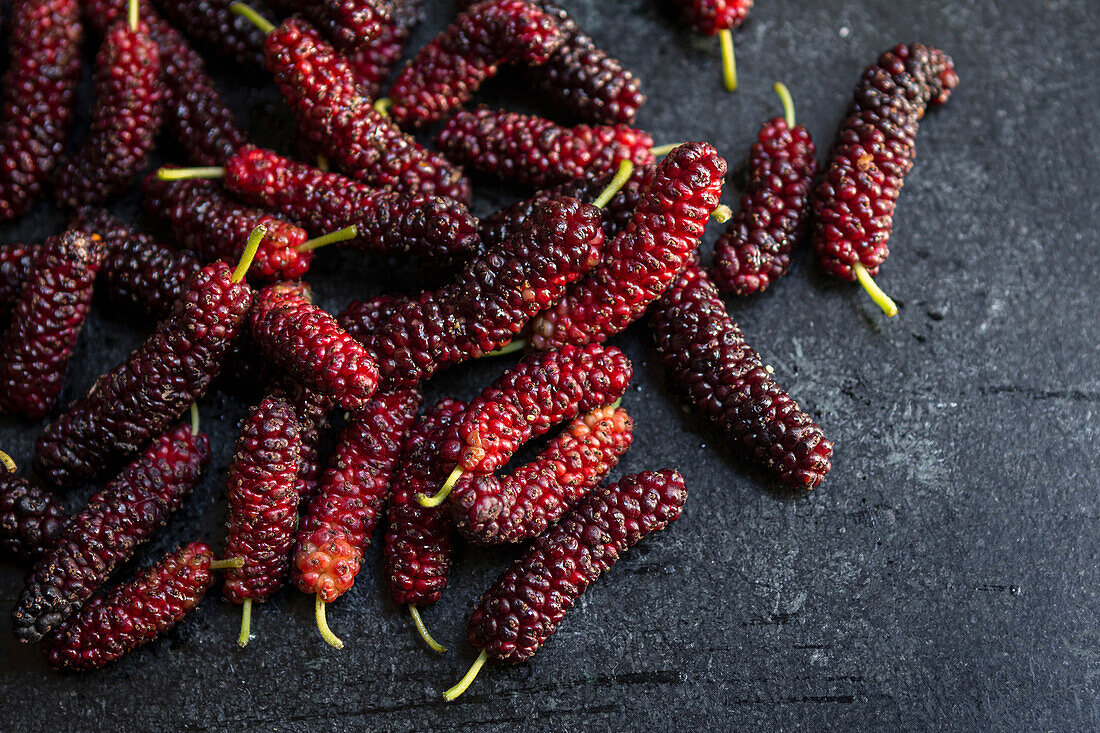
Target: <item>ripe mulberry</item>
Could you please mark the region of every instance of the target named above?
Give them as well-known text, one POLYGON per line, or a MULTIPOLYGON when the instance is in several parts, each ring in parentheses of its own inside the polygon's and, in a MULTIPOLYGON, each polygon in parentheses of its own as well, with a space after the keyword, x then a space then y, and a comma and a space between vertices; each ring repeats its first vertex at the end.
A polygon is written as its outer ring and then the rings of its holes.
POLYGON ((0 548, 16 558, 27 561, 34 561, 52 547, 67 520, 68 514, 63 505, 53 494, 34 485, 17 474, 15 464, 8 455, 0 452, 0 462, 4 470, 0 475, 0 548))

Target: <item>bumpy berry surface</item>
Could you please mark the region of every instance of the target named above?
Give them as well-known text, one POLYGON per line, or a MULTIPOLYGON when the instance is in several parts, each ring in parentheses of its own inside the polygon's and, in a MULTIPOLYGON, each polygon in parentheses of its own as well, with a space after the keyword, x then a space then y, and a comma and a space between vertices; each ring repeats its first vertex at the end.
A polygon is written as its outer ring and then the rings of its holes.
POLYGON ((753 5, 753 0, 676 0, 686 18, 698 32, 707 35, 714 35, 724 30, 733 30, 740 26, 744 21, 753 5))
POLYGON ((192 435, 188 426, 181 425, 166 432, 147 446, 142 454, 100 492, 92 496, 85 508, 70 519, 50 549, 36 563, 17 602, 12 616, 16 637, 28 641, 36 641, 67 618, 103 584, 112 572, 131 557, 136 547, 148 540, 189 495, 210 459, 209 441, 204 434, 192 435))
POLYGON ((247 19, 232 12, 230 8, 233 0, 155 0, 154 4, 167 20, 186 34, 190 39, 240 65, 258 69, 263 69, 263 32, 247 19))
POLYGON ((72 351, 90 307, 94 283, 107 249, 99 237, 79 230, 70 230, 47 240, 38 250, 30 275, 25 283, 14 309, 11 321, 0 343, 0 407, 3 411, 33 419, 40 419, 49 413, 62 389, 72 351))
POLYGON ((750 152, 748 186, 741 198, 739 207, 722 236, 714 244, 713 278, 720 289, 739 295, 745 295, 765 290, 773 281, 784 275, 789 267, 793 246, 804 236, 809 218, 809 193, 817 171, 816 150, 808 131, 801 125, 789 128, 784 118, 778 117, 763 125, 750 152))
POLYGON ((590 171, 604 171, 616 169, 620 161, 627 159, 639 168, 655 160, 650 152, 653 142, 648 134, 625 125, 562 127, 547 119, 508 111, 480 108, 456 113, 443 127, 435 139, 440 150, 453 161, 502 178, 542 189, 571 181, 590 171))
POLYGON ((390 3, 377 0, 311 0, 302 4, 302 9, 308 19, 342 50, 353 47, 364 39, 378 38, 384 27, 393 24, 392 9, 390 3))
POLYGON ((50 424, 36 443, 35 472, 52 486, 67 488, 96 477, 138 451, 204 394, 206 389, 219 372, 227 352, 245 320, 253 295, 247 284, 231 282, 232 270, 226 263, 215 263, 200 270, 188 283, 185 293, 174 305, 171 313, 128 359, 99 378, 87 395, 71 404, 63 415, 50 424))
POLYGON ((373 109, 372 102, 358 87, 354 73, 346 60, 309 25, 300 19, 291 18, 268 35, 266 42, 266 62, 285 100, 296 117, 300 131, 345 174, 373 185, 386 186, 411 194, 446 196, 466 203, 470 198, 470 184, 460 171, 441 155, 426 149, 395 126, 391 120, 373 109))
POLYGON ((246 146, 226 163, 225 185, 233 194, 254 205, 271 208, 300 223, 315 237, 355 224, 358 236, 344 244, 367 252, 414 253, 436 260, 458 257, 476 250, 478 244, 477 221, 462 203, 448 198, 418 194, 407 194, 376 188, 337 173, 325 172, 312 166, 296 162, 267 150, 246 146))
POLYGON ((307 241, 308 235, 304 229, 265 211, 239 204, 227 196, 216 182, 202 180, 162 181, 153 172, 143 181, 144 205, 150 215, 160 220, 180 246, 197 253, 204 262, 223 260, 234 263, 238 261, 254 228, 262 223, 267 228, 248 274, 262 281, 294 280, 302 277, 308 270, 313 257, 313 251, 299 252, 298 248, 307 241))
POLYGON ((830 469, 832 445, 812 419, 778 386, 755 350, 747 344, 741 331, 728 315, 716 288, 696 264, 683 271, 654 309, 651 326, 658 353, 670 379, 682 390, 699 412, 712 420, 727 437, 785 485, 810 489, 821 483, 830 469))
POLYGON ((13 243, 6 245, 0 246, 0 320, 6 320, 19 298, 24 283, 32 270, 39 246, 20 243, 13 243))
POLYGON ((889 254, 888 244, 896 202, 905 176, 913 165, 917 126, 927 107, 944 103, 959 81, 950 58, 941 51, 916 44, 894 46, 864 71, 830 152, 829 162, 813 196, 814 228, 812 243, 822 269, 838 277, 855 281, 854 264, 861 263, 873 276, 889 254))
POLYGON ((540 350, 568 343, 577 345, 603 341, 624 329, 640 317, 650 303, 659 297, 679 271, 690 262, 711 212, 717 206, 726 169, 725 161, 710 144, 699 142, 684 144, 674 150, 658 165, 651 182, 640 198, 627 228, 611 241, 599 266, 576 284, 556 306, 535 319, 531 328, 531 345, 540 350))
POLYGON ((330 427, 330 414, 336 403, 329 397, 310 390, 290 377, 283 378, 273 392, 274 396, 286 399, 294 408, 298 422, 300 443, 299 458, 299 468, 296 483, 296 490, 300 506, 307 504, 313 499, 319 489, 322 470, 320 453, 322 436, 330 427))
POLYGON ((422 0, 393 0, 378 3, 388 8, 390 19, 382 23, 378 34, 373 37, 360 37, 352 44, 341 47, 360 84, 368 95, 373 98, 380 96, 390 73, 397 63, 407 43, 411 30, 420 21, 422 0))
MULTIPOLYGON (((219 90, 207 71, 203 60, 178 31, 143 5, 140 18, 149 25, 152 36, 160 50, 165 88, 165 124, 195 165, 219 165, 246 141, 246 136, 237 125, 233 114, 223 100, 219 90)), ((128 0, 82 0, 85 18, 101 34, 112 24, 126 16, 128 0)))
POLYGON ((269 286, 258 294, 250 319, 252 337, 263 353, 308 388, 332 398, 347 410, 355 411, 365 407, 378 386, 379 372, 374 360, 368 352, 339 326, 335 318, 312 303, 308 286, 302 283, 283 283, 269 286))
POLYGON ((0 222, 20 216, 33 204, 63 152, 72 122, 75 90, 80 78, 82 26, 77 0, 17 0, 11 6, 10 29, 6 37, 8 65, 2 81, 3 93, 0 99, 0 222))
POLYGON ((447 29, 421 49, 399 74, 388 94, 393 103, 390 113, 401 126, 421 126, 435 123, 468 100, 484 81, 495 74, 499 65, 505 63, 523 63, 537 65, 545 63, 564 40, 555 19, 532 3, 521 0, 485 0, 462 13, 447 29))
POLYGON ((310 505, 299 527, 293 565, 294 581, 303 592, 318 595, 326 602, 332 602, 353 585, 377 521, 389 497, 391 484, 408 430, 413 425, 422 397, 415 390, 403 390, 381 395, 353 417, 340 434, 335 451, 329 459, 319 494, 310 505))
POLYGON ((140 172, 148 159, 161 125, 163 109, 163 87, 160 53, 147 25, 139 22, 137 30, 131 28, 125 19, 110 28, 96 58, 95 96, 90 133, 78 151, 60 165, 54 182, 55 194, 59 203, 72 207, 83 205, 98 205, 121 194, 140 172))
POLYGON ((242 424, 229 470, 227 486, 229 514, 224 553, 225 558, 244 558, 244 567, 226 570, 224 594, 232 602, 241 603, 246 599, 263 602, 279 589, 286 579, 297 516, 298 497, 295 490, 300 450, 300 437, 294 407, 283 398, 267 397, 253 408, 242 424))
POLYGON ((465 408, 465 403, 445 397, 431 407, 411 429, 401 457, 400 468, 394 481, 383 551, 384 570, 394 603, 398 605, 410 604, 424 606, 438 601, 447 583, 451 565, 455 531, 450 511, 446 506, 424 507, 415 498, 421 494, 431 495, 446 477, 449 468, 437 459, 438 445, 449 427, 465 408))
POLYGON ((188 281, 203 267, 198 259, 188 251, 173 248, 158 242, 143 232, 130 228, 104 210, 92 207, 78 208, 71 226, 100 235, 107 250, 107 254, 97 277, 97 292, 105 293, 115 305, 136 309, 153 321, 159 320, 167 315, 176 301, 185 293, 188 281))
POLYGON ((632 376, 632 364, 618 347, 592 344, 585 347, 564 346, 557 350, 528 356, 486 388, 472 403, 441 447, 443 459, 471 474, 488 475, 503 467, 516 450, 529 440, 545 433, 553 426, 601 406, 612 404, 624 394, 632 376))
POLYGON ((67 519, 68 514, 63 505, 55 496, 12 472, 0 473, 0 548, 11 555, 23 560, 35 560, 53 546, 67 519))
POLYGON ((471 617, 467 638, 471 645, 487 652, 491 659, 514 663, 530 658, 556 629, 580 595, 628 549, 650 533, 662 529, 679 516, 687 496, 682 476, 675 470, 631 474, 612 486, 595 490, 571 510, 561 522, 540 538, 503 574, 485 594, 471 617))
POLYGON ((106 595, 90 600, 65 622, 52 631, 42 644, 46 662, 55 668, 85 670, 98 668, 153 640, 176 625, 199 604, 215 581, 209 567, 213 558, 210 546, 201 542, 194 542, 166 556, 156 565, 140 570, 134 577, 112 588, 106 595))
POLYGON ((598 208, 565 197, 541 205, 520 230, 501 246, 470 261, 451 284, 408 300, 395 301, 379 321, 372 316, 373 305, 352 304, 339 320, 375 356, 385 389, 416 384, 445 367, 488 353, 508 343, 534 315, 551 306, 564 294, 569 284, 576 281, 598 261, 603 239, 598 208), (363 315, 374 322, 369 326, 363 323, 363 315))
POLYGON ((576 419, 531 462, 518 468, 506 477, 465 475, 459 479, 451 505, 457 527, 466 538, 481 544, 513 543, 539 536, 603 480, 632 444, 634 423, 624 409, 607 405, 576 419))

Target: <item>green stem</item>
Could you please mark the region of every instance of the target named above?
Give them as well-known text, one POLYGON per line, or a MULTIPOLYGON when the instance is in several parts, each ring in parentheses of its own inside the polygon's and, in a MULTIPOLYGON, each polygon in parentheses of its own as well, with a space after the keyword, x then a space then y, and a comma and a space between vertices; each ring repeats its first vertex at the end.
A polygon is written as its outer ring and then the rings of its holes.
POLYGON ((355 238, 358 233, 357 225, 352 225, 347 227, 337 230, 313 239, 308 240, 298 247, 297 251, 301 253, 312 251, 328 244, 349 240, 355 238))
POLYGON ((320 594, 315 595, 315 615, 317 626, 322 637, 328 644, 337 649, 343 649, 344 643, 331 630, 328 625, 326 615, 326 603, 320 594))
POLYGON ((13 459, 7 454, 1 451, 0 452, 0 465, 3 465, 7 473, 15 474, 17 470, 17 466, 13 459))
POLYGON ((131 31, 135 31, 138 29, 139 21, 139 0, 129 0, 128 7, 128 23, 131 31))
POLYGON ((711 216, 717 223, 727 223, 732 216, 732 210, 728 205, 721 204, 712 211, 711 216))
POLYGON ((664 145, 651 147, 650 152, 653 156, 658 157, 667 155, 684 143, 672 143, 664 145))
POLYGON ((439 506, 449 495, 452 489, 464 472, 461 466, 456 466, 445 482, 440 490, 433 496, 429 497, 423 494, 417 495, 417 500, 422 507, 431 508, 439 506))
POLYGON ((163 167, 157 170, 156 177, 160 180, 169 181, 199 179, 220 178, 224 178, 225 174, 224 167, 199 167, 181 168, 163 167))
POLYGON ((253 261, 261 243, 267 232, 266 225, 260 224, 253 229, 248 238, 237 267, 232 276, 232 282, 237 283, 241 282, 245 277, 253 261))
POLYGON ((732 92, 736 90, 738 86, 735 54, 732 33, 729 29, 724 29, 719 33, 721 48, 723 73, 725 86, 728 91, 732 92))
POLYGON ((785 120, 789 129, 795 126, 795 116, 793 100, 787 87, 782 82, 777 82, 773 84, 773 88, 780 98, 783 107, 785 120))
POLYGON ((390 108, 393 106, 393 100, 388 97, 383 97, 378 99, 374 102, 373 107, 380 115, 388 117, 390 108))
POLYGON ((275 25, 262 16, 254 9, 245 3, 239 2, 233 2, 230 6, 231 11, 238 15, 244 17, 255 25, 265 34, 269 33, 275 29, 275 25))
POLYGON ((892 317, 897 315, 898 309, 895 303, 876 283, 862 263, 858 262, 852 267, 860 283, 876 304, 884 311, 887 316, 892 317))
POLYGON ((238 569, 244 566, 245 562, 244 558, 239 557, 211 561, 209 567, 211 570, 238 569))
POLYGON ((200 418, 198 404, 193 402, 190 407, 191 436, 197 436, 199 433, 200 424, 199 419, 200 418))
POLYGON ((409 604, 409 609, 416 628, 424 642, 435 652, 442 654, 447 652, 447 648, 443 646, 430 635, 423 622, 417 608, 414 604, 409 604))
POLYGON ((633 163, 629 160, 624 160, 620 162, 618 170, 610 183, 592 203, 598 208, 602 208, 607 205, 610 201, 622 188, 629 181, 634 169, 633 163))
POLYGON ((523 339, 515 339, 504 346, 489 352, 484 353, 482 358, 489 357, 493 357, 505 355, 517 352, 523 350, 527 345, 527 341, 523 339))
POLYGON ((460 681, 454 686, 443 693, 444 699, 449 702, 454 700, 461 695, 467 690, 474 680, 487 660, 487 652, 483 649, 470 668, 460 681))
POLYGON ((251 598, 245 598, 242 604, 242 619, 238 641, 239 646, 243 648, 248 644, 250 636, 251 615, 252 607, 252 602, 251 598))

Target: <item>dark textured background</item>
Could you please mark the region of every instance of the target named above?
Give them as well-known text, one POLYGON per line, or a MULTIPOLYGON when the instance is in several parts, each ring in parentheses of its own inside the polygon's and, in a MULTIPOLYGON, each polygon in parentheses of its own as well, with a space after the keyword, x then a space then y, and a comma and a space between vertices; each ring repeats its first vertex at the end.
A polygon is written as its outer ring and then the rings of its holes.
MULTIPOLYGON (((1098 728, 1100 503, 1097 493, 1100 394, 1096 286, 1100 275, 1097 104, 1098 6, 1092 1, 761 2, 736 37, 742 90, 722 92, 715 41, 697 37, 652 0, 563 0, 596 39, 641 75, 650 98, 638 121, 660 141, 711 140, 737 168, 762 121, 778 112, 771 82, 784 79, 821 150, 827 147, 861 69, 896 41, 920 40, 952 54, 962 82, 946 107, 925 117, 918 139, 918 158, 897 210, 893 251, 878 280, 901 306, 898 318, 886 320, 856 286, 824 279, 803 252, 789 275, 764 296, 731 303, 731 311, 783 383, 837 443, 833 473, 811 496, 790 497, 777 492, 666 392, 642 327, 616 339, 636 362, 636 388, 624 401, 639 423, 635 445, 615 474, 675 466, 686 476, 692 497, 680 522, 637 547, 581 599, 558 633, 531 662, 514 668, 488 667, 461 701, 446 706, 438 695, 464 672, 473 657, 462 641, 471 605, 515 553, 461 552, 451 587, 425 620, 453 650, 441 658, 427 651, 378 583, 374 554, 354 590, 329 609, 329 620, 348 645, 342 653, 323 645, 313 625, 311 599, 291 590, 255 610, 253 642, 243 651, 235 643, 240 611, 213 594, 196 614, 162 640, 97 673, 71 677, 48 673, 37 651, 0 633, 0 728, 22 730, 88 727, 403 730, 460 725, 489 730, 729 727, 1081 730, 1098 728)), ((220 541, 225 471, 242 403, 216 392, 201 404, 217 452, 208 476, 187 506, 137 559, 147 564, 178 543, 200 537, 220 541)), ((72 399, 140 341, 141 331, 98 309, 81 337, 65 399, 72 399)), ((324 252, 310 277, 324 305, 334 308, 385 283, 386 269, 356 256, 324 252)), ((262 142, 279 144, 288 129, 286 115, 262 76, 222 76, 241 119, 262 142)), ((470 397, 506 365, 495 361, 450 371, 431 384, 428 394, 470 397)), ((0 446, 25 463, 40 426, 0 419, 0 446)), ((0 232, 1 241, 43 238, 61 223, 44 205, 31 217, 0 232)), ((0 600, 9 607, 20 589, 20 568, 0 567, 0 600)), ((431 2, 420 40, 444 26, 451 4, 431 2)), ((478 212, 516 195, 486 184, 478 212)), ((497 82, 489 97, 511 97, 508 82, 497 82)))

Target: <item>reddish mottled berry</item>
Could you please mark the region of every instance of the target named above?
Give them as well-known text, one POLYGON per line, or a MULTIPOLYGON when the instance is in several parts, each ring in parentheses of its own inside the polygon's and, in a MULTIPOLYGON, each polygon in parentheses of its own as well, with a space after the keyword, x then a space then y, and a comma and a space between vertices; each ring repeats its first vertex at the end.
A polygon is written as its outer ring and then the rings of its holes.
POLYGON ((162 222, 179 246, 197 253, 203 262, 221 260, 236 262, 240 257, 253 230, 262 223, 266 229, 249 272, 255 279, 265 281, 295 280, 301 277, 308 271, 314 252, 297 250, 309 239, 305 230, 264 210, 241 205, 227 196, 218 184, 204 180, 163 181, 152 172, 143 182, 144 204, 150 215, 162 222))
POLYGON ((281 379, 272 394, 287 400, 294 408, 298 422, 300 442, 299 459, 299 468, 296 483, 300 506, 307 504, 313 499, 319 489, 322 471, 320 451, 322 438, 330 426, 330 414, 336 403, 329 397, 309 389, 291 377, 281 379))
POLYGON ((75 154, 60 165, 53 184, 57 201, 65 206, 99 205, 121 194, 144 167, 152 150, 161 125, 163 109, 163 86, 160 53, 147 25, 140 22, 132 29, 127 20, 120 20, 109 29, 96 59, 95 96, 89 135, 75 154))
POLYGON ((375 525, 389 498, 391 481, 397 468, 406 434, 413 423, 422 398, 415 390, 402 390, 377 396, 367 407, 357 413, 341 432, 335 450, 329 459, 318 496, 312 501, 299 527, 293 565, 295 583, 303 592, 320 596, 323 601, 332 602, 350 588, 359 572, 364 553, 369 544, 375 525))
POLYGON ((762 127, 750 152, 748 185, 741 198, 739 208, 714 246, 714 281, 721 289, 740 296, 765 290, 773 281, 783 276, 789 267, 793 246, 804 236, 809 218, 809 193, 817 170, 816 149, 809 133, 803 125, 790 127, 783 117, 776 117, 762 127))
POLYGON ((276 210, 305 227, 312 235, 317 236, 353 225, 357 228, 357 236, 344 244, 368 252, 417 253, 432 261, 460 257, 478 248, 477 221, 463 204, 453 199, 430 195, 401 193, 382 188, 375 188, 337 173, 325 172, 315 167, 294 161, 264 149, 246 146, 226 162, 224 184, 230 192, 251 204, 276 210))
MULTIPOLYGON (((420 21, 422 0, 393 0, 387 4, 390 9, 390 19, 382 23, 378 35, 369 38, 359 37, 356 42, 341 49, 361 86, 369 97, 375 98, 380 95, 391 72, 396 65, 407 43, 412 29, 420 21)), ((374 0, 361 0, 367 3, 374 0)))
POLYGON ((263 354, 310 389, 330 397, 347 410, 355 411, 365 407, 378 386, 379 372, 374 360, 368 352, 339 326, 335 318, 312 303, 309 287, 303 283, 282 283, 269 286, 258 294, 250 317, 251 335, 263 354))
POLYGON ((46 416, 54 405, 63 386, 72 352, 90 307, 94 283, 107 249, 98 236, 77 230, 70 230, 49 240, 38 248, 31 272, 24 284, 9 325, 0 342, 0 409, 35 420, 46 416))
POLYGON ((683 144, 674 150, 658 165, 651 182, 641 195, 627 228, 610 241, 601 264, 573 287, 555 307, 536 318, 531 327, 531 345, 540 350, 568 343, 577 345, 603 341, 624 329, 640 317, 650 303, 658 298, 679 271, 690 262, 711 213, 718 203, 727 164, 710 144, 699 142, 683 144))
POLYGON ((37 244, 29 245, 21 243, 14 243, 0 246, 0 320, 5 320, 16 303, 22 290, 23 286, 31 271, 39 248, 37 244))
POLYGON ((653 309, 651 325, 659 356, 670 378, 700 412, 714 422, 728 438, 785 485, 810 489, 821 483, 830 469, 832 445, 812 419, 776 383, 758 354, 746 341, 741 331, 728 315, 716 288, 696 264, 683 271, 653 309))
POLYGON ((100 475, 138 451, 201 397, 219 371, 230 346, 239 332, 252 301, 252 291, 245 283, 233 281, 231 267, 223 262, 207 266, 190 279, 184 295, 174 305, 171 313, 128 359, 99 378, 87 394, 70 405, 64 414, 51 423, 36 443, 35 472, 53 487, 69 488, 100 475))
POLYGON ((557 628, 580 595, 628 549, 650 533, 660 530, 679 517, 687 495, 682 475, 672 470, 631 474, 612 486, 595 490, 565 515, 559 524, 537 540, 494 584, 485 594, 471 617, 468 629, 468 642, 496 661, 516 663, 532 657, 557 628))
POLYGON ((234 0, 155 0, 154 4, 167 20, 186 34, 189 38, 239 65, 259 69, 263 69, 263 33, 249 20, 232 12, 230 8, 234 0))
POLYGON ((388 186, 405 193, 444 196, 467 202, 470 197, 470 182, 442 155, 426 149, 394 125, 393 121, 374 110, 371 99, 364 96, 346 59, 320 37, 316 30, 300 19, 291 18, 267 35, 266 62, 284 99, 294 113, 301 133, 341 171, 351 177, 379 187, 388 186))
POLYGON ((312 0, 302 3, 302 10, 314 25, 323 32, 341 50, 352 47, 363 39, 376 38, 382 31, 383 27, 391 23, 393 10, 389 3, 378 0, 312 0))
POLYGON ((715 35, 721 31, 735 29, 743 23, 753 5, 753 0, 676 0, 682 11, 695 30, 705 35, 715 35))
POLYGON ((512 181, 542 189, 571 181, 590 171, 604 171, 616 169, 620 161, 629 160, 638 168, 655 160, 652 153, 653 140, 647 133, 624 125, 562 127, 547 119, 508 111, 480 108, 473 111, 461 111, 448 120, 436 137, 437 146, 451 161, 512 181))
POLYGON ((35 560, 53 546, 69 516, 63 504, 51 493, 19 476, 12 465, 0 473, 0 549, 21 560, 31 561, 35 560))
POLYGON ((101 491, 90 498, 86 507, 70 519, 52 546, 38 561, 28 576, 12 615, 16 637, 26 641, 37 641, 67 618, 103 584, 113 571, 132 556, 136 548, 152 536, 190 493, 210 459, 209 441, 204 434, 192 435, 188 426, 181 425, 153 440, 138 457, 101 491))
POLYGON ((224 557, 244 559, 243 567, 228 569, 225 574, 224 595, 238 605, 246 599, 263 602, 284 584, 289 566, 289 557, 297 515, 298 498, 295 491, 300 445, 297 420, 293 406, 284 399, 267 397, 252 409, 242 424, 228 473, 227 492, 229 511, 224 557))
POLYGON ((506 477, 466 475, 459 479, 451 505, 456 524, 466 538, 481 544, 514 543, 537 537, 602 481, 632 444, 634 423, 623 408, 606 405, 573 420, 533 461, 518 468, 506 477))
POLYGON ((865 70, 830 152, 828 165, 816 188, 813 199, 814 225, 812 244, 823 270, 843 279, 856 280, 853 266, 860 262, 873 277, 887 257, 895 207, 904 178, 913 165, 918 124, 928 106, 943 104, 959 82, 951 59, 941 51, 917 44, 895 46, 865 70))
POLYGON ((553 351, 530 355, 510 369, 475 398, 441 448, 442 458, 468 472, 486 476, 501 468, 524 443, 547 432, 553 426, 601 406, 612 404, 624 394, 632 376, 632 364, 618 347, 592 344, 582 348, 567 345, 553 351))
POLYGON ((603 241, 598 208, 563 197, 549 202, 539 207, 525 225, 500 247, 489 251, 469 262, 452 283, 434 291, 425 291, 415 298, 395 302, 379 321, 371 316, 372 307, 353 304, 339 319, 376 358, 384 387, 410 386, 429 377, 440 369, 488 353, 510 342, 532 316, 554 304, 568 288, 597 262, 603 241), (362 323, 364 314, 372 322, 369 327, 362 323))
POLYGON ((77 0, 19 0, 11 5, 10 30, 6 36, 9 63, 3 77, 0 101, 0 222, 20 216, 34 203, 63 153, 72 122, 75 90, 80 79, 82 26, 77 0))
POLYGON ((47 663, 54 668, 85 670, 98 668, 151 641, 175 626, 200 603, 215 581, 209 567, 213 558, 210 546, 201 542, 195 542, 167 555, 155 565, 138 571, 134 577, 114 587, 105 595, 89 600, 71 617, 55 629, 43 641, 43 650, 47 663))
POLYGON ((449 427, 465 408, 465 403, 445 397, 430 408, 411 430, 402 453, 399 470, 395 479, 383 549, 384 572, 395 604, 425 606, 438 601, 447 583, 452 560, 454 526, 450 511, 446 506, 424 507, 415 499, 419 495, 432 493, 445 478, 449 467, 437 460, 438 445, 449 427))

